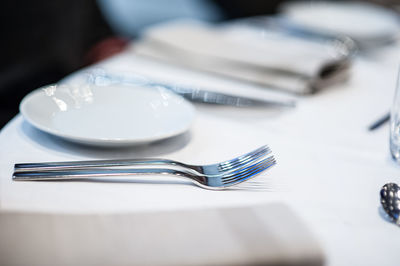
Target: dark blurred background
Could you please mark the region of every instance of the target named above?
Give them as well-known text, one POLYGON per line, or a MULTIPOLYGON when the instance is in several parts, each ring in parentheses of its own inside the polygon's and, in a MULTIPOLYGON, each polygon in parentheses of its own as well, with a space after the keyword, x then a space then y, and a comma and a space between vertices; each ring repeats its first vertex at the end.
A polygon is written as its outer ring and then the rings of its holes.
MULTIPOLYGON (((54 1, 42 0, 30 1, 26 0, 2 0, 0 11, 1 52, 0 63, 0 128, 18 113, 18 105, 21 99, 29 92, 41 86, 56 82, 71 72, 102 59, 123 49, 128 40, 136 37, 144 25, 173 17, 193 17, 213 21, 219 21, 249 16, 275 13, 278 6, 283 1, 275 0, 179 0, 172 1, 158 0, 61 0, 54 1)), ((374 0, 380 4, 389 5, 400 1, 374 0)))

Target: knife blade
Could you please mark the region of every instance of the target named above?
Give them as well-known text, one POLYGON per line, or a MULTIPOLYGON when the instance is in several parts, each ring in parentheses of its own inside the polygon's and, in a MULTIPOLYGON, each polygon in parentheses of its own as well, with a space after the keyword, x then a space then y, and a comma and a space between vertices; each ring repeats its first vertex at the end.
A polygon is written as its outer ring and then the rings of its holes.
POLYGON ((228 94, 195 88, 192 88, 184 86, 177 86, 162 82, 149 81, 145 78, 140 76, 123 76, 111 74, 103 74, 95 76, 95 82, 103 85, 109 83, 121 83, 131 85, 138 85, 154 87, 159 87, 167 89, 181 96, 190 101, 199 103, 224 105, 240 107, 261 106, 291 107, 295 107, 296 103, 294 100, 277 100, 257 99, 243 96, 228 94))

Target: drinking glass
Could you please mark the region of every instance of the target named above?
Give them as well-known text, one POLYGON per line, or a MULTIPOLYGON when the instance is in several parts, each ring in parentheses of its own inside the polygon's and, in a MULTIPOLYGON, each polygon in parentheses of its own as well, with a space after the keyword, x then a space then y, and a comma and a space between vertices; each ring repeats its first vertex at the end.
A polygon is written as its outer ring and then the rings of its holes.
POLYGON ((400 163, 400 69, 399 67, 398 74, 396 84, 394 97, 391 109, 390 120, 390 148, 391 154, 394 160, 398 163, 400 163))

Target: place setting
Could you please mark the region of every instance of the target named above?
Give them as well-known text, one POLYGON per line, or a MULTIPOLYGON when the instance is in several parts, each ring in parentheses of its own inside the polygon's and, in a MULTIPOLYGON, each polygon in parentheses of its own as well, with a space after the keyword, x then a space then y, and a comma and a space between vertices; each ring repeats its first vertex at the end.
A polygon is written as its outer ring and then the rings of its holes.
MULTIPOLYGON (((190 130, 196 118, 196 108, 193 104, 219 105, 245 109, 257 107, 268 109, 296 108, 296 95, 315 93, 332 83, 342 83, 347 79, 351 53, 350 47, 339 48, 312 40, 301 39, 291 35, 277 36, 264 29, 262 38, 258 38, 259 28, 236 22, 216 27, 192 21, 178 21, 149 28, 141 39, 130 48, 121 62, 117 58, 72 74, 57 83, 40 88, 25 96, 20 105, 20 111, 26 122, 42 132, 75 145, 113 149, 132 147, 137 147, 174 138, 178 138, 190 130), (203 86, 193 82, 209 74, 219 76, 223 85, 211 86, 203 82, 203 86), (254 91, 264 91, 265 96, 245 96, 245 90, 239 87, 244 83, 253 84, 254 91), (186 65, 195 79, 184 80, 179 77, 186 65), (270 52, 279 53, 279 57, 259 60, 259 55, 270 52), (295 55, 300 55, 301 66, 289 65, 295 55), (237 78, 242 79, 229 92, 225 88, 237 78), (252 46, 235 36, 247 37, 252 46), (166 78, 167 70, 173 74, 166 78), (196 60, 200 54, 203 60, 196 60), (293 48, 297 45, 296 49, 287 55, 293 48), (262 45, 267 45, 263 50, 262 45)), ((147 174, 183 176, 193 181, 199 186, 214 189, 224 188, 232 184, 240 183, 268 169, 277 162, 273 156, 261 156, 252 162, 248 153, 231 160, 236 161, 246 160, 245 164, 224 173, 217 173, 218 178, 211 178, 203 173, 187 173, 179 170, 142 168, 152 158, 132 158, 141 162, 138 170, 134 164, 125 169, 115 160, 97 161, 95 167, 77 162, 79 167, 56 168, 36 167, 24 169, 23 162, 16 164, 12 180, 23 181, 91 178, 147 174), (218 182, 211 185, 209 179, 218 182)), ((167 165, 170 167, 183 164, 178 162, 167 165)), ((68 166, 74 162, 65 162, 68 166)))
MULTIPOLYGON (((151 162, 151 158, 141 158, 140 154, 148 155, 153 153, 146 152, 146 147, 169 146, 172 151, 190 141, 190 133, 194 123, 198 118, 197 110, 199 106, 204 110, 214 106, 236 109, 244 114, 248 110, 263 111, 266 115, 296 108, 297 97, 276 89, 269 89, 208 74, 144 57, 138 51, 139 43, 135 43, 134 48, 101 63, 68 75, 57 83, 40 88, 25 96, 20 105, 21 114, 29 125, 55 140, 59 139, 63 145, 58 145, 57 150, 73 154, 84 154, 108 161, 117 155, 121 160, 138 159, 151 162)), ((135 169, 120 169, 118 163, 114 161, 115 166, 106 164, 96 168, 86 167, 79 167, 75 169, 30 169, 30 172, 16 167, 13 179, 17 181, 40 180, 39 174, 47 175, 47 180, 68 179, 93 179, 97 177, 124 176, 146 174, 161 175, 165 174, 182 176, 195 181, 200 186, 215 189, 225 188, 225 184, 210 185, 208 181, 199 181, 198 177, 187 173, 169 169, 135 169), (63 170, 74 171, 68 173, 63 170), (61 173, 68 174, 61 177, 61 173)), ((271 154, 249 162, 236 169, 227 172, 228 176, 222 178, 239 183, 257 175, 271 167, 277 162, 271 154), (236 180, 236 172, 240 173, 236 180)), ((237 154, 236 161, 244 158, 250 159, 245 155, 237 154)), ((46 148, 46 139, 41 138, 41 145, 46 148)), ((142 162, 140 168, 147 164, 142 162)), ((163 154, 163 151, 152 155, 163 154)))
MULTIPOLYGON (((66 147, 86 146, 89 151, 94 149, 105 149, 105 155, 119 149, 126 150, 137 147, 141 148, 152 143, 167 142, 173 138, 178 139, 189 130, 196 116, 195 107, 181 95, 160 84, 149 84, 141 82, 138 78, 132 81, 123 80, 106 76, 105 72, 97 69, 91 72, 79 73, 56 84, 37 89, 23 99, 20 105, 21 114, 30 125, 51 136, 73 144, 66 147)), ((118 176, 122 177, 138 175, 168 175, 186 178, 203 188, 214 189, 222 189, 245 181, 252 178, 271 167, 277 162, 268 146, 264 146, 230 160, 209 165, 190 166, 175 160, 147 158, 138 159, 136 154, 133 159, 62 162, 37 163, 15 164, 13 181, 63 180, 90 179, 118 176), (50 164, 58 167, 48 167, 50 164)), ((255 99, 218 94, 217 97, 231 97, 228 103, 218 101, 211 96, 193 91, 194 95, 213 99, 211 103, 208 99, 206 104, 220 104, 241 107, 248 105, 274 105, 274 103, 255 99)), ((292 102, 277 102, 278 105, 293 106, 292 102)))

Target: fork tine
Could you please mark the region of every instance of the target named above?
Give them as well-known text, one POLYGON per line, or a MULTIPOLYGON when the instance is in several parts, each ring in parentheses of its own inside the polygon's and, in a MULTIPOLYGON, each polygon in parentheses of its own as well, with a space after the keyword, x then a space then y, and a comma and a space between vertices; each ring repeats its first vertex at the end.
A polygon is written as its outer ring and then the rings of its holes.
POLYGON ((252 177, 254 177, 258 174, 276 164, 276 160, 272 156, 252 166, 246 171, 242 171, 228 179, 223 179, 222 182, 225 186, 231 186, 241 182, 243 182, 247 180, 252 177))
POLYGON ((222 180, 227 182, 231 180, 232 179, 236 178, 241 175, 247 173, 253 169, 267 162, 269 162, 273 160, 275 160, 273 156, 270 156, 255 163, 241 168, 239 168, 235 171, 222 175, 222 180))
POLYGON ((265 164, 260 167, 257 168, 250 172, 245 174, 240 178, 235 179, 227 183, 224 183, 224 186, 227 187, 239 184, 257 176, 257 175, 271 167, 276 164, 276 161, 272 161, 265 164))
POLYGON ((220 163, 220 166, 221 168, 226 167, 230 168, 238 164, 242 164, 248 162, 246 161, 252 160, 253 157, 258 156, 258 157, 262 155, 262 154, 269 153, 270 151, 269 147, 265 145, 258 148, 257 149, 245 154, 232 159, 224 162, 220 163))
POLYGON ((269 154, 271 152, 269 148, 269 147, 264 145, 255 150, 243 155, 225 162, 219 164, 219 170, 221 171, 225 171, 234 168, 241 166, 239 165, 244 165, 249 163, 259 158, 265 154, 269 154))
POLYGON ((257 175, 271 167, 275 164, 275 162, 271 162, 263 168, 261 168, 256 171, 252 173, 247 175, 240 179, 232 181, 232 182, 225 184, 224 183, 224 187, 228 187, 233 186, 239 184, 256 177, 257 175))

